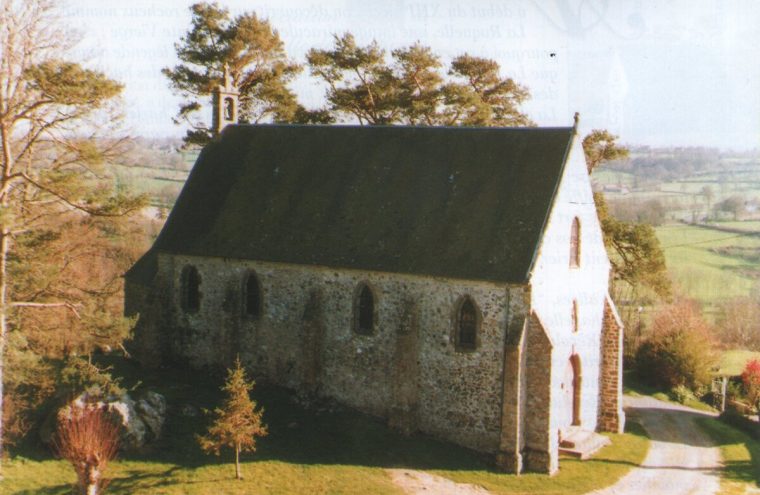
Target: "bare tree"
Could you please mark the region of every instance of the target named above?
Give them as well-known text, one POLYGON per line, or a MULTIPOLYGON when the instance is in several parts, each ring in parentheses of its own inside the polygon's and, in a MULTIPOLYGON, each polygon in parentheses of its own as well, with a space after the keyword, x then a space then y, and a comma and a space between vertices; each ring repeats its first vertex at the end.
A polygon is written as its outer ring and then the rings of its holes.
MULTIPOLYGON (((13 300, 14 279, 10 264, 18 237, 49 227, 61 215, 90 215, 117 216, 141 206, 143 202, 98 186, 104 175, 103 164, 122 150, 124 139, 103 139, 100 132, 108 132, 117 118, 115 100, 123 87, 100 72, 87 69, 65 59, 76 38, 63 27, 51 0, 0 0, 0 460, 2 456, 3 433, 2 412, 3 358, 8 339, 10 313, 22 308, 32 311, 49 308, 65 308, 78 317, 78 303, 52 293, 30 300, 13 300)), ((25 264, 33 263, 35 259, 24 259, 25 264)))
POLYGON ((758 330, 760 326, 760 304, 756 297, 738 297, 720 304, 716 320, 721 331, 720 338, 726 345, 760 352, 760 334, 758 330))
POLYGON ((53 439, 53 448, 58 455, 72 464, 77 474, 77 484, 81 495, 97 495, 103 492, 109 481, 104 476, 109 462, 115 458, 119 444, 119 424, 110 417, 106 409, 95 405, 87 404, 83 407, 71 406, 64 411, 59 418, 56 434, 53 439))

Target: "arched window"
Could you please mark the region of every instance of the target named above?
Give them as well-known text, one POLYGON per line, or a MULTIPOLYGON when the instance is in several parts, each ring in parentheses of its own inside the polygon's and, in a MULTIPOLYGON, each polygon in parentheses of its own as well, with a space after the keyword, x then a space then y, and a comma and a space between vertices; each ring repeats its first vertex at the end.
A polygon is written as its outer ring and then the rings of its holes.
POLYGON ((226 97, 224 100, 224 119, 230 121, 234 120, 234 100, 230 97, 226 97))
POLYGON ((460 304, 456 320, 456 332, 455 343, 457 348, 464 350, 471 350, 475 349, 477 342, 477 335, 479 323, 479 317, 477 307, 470 297, 466 296, 460 304))
POLYGON ((371 334, 374 329, 374 315, 375 307, 374 296, 370 287, 366 284, 361 284, 356 293, 354 304, 354 329, 356 333, 367 335, 371 334))
POLYGON ((578 331, 579 327, 579 311, 578 304, 577 300, 573 300, 572 305, 572 330, 574 333, 578 331))
POLYGON ((258 278, 254 272, 250 272, 246 275, 244 287, 244 314, 249 317, 254 318, 258 318, 261 314, 261 290, 258 278))
POLYGON ((197 269, 192 265, 184 266, 181 276, 181 303, 183 310, 189 313, 197 312, 200 309, 201 295, 200 291, 201 279, 197 269))
POLYGON ((580 263, 580 230, 581 228, 579 218, 575 217, 572 223, 570 239, 570 261, 569 263, 570 267, 575 268, 579 267, 580 263))
POLYGON ((581 425, 581 420, 582 378, 580 357, 576 354, 570 357, 570 362, 572 369, 572 418, 571 425, 576 426, 581 425))

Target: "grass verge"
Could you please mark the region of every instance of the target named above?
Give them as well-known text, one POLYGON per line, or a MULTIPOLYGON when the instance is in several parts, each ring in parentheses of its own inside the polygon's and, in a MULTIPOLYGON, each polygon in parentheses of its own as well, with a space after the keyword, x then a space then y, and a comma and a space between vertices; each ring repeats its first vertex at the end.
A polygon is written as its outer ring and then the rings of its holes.
MULTIPOLYGON (((242 465, 243 481, 234 480, 234 469, 229 459, 207 458, 205 465, 193 466, 164 462, 154 458, 122 460, 113 464, 109 474, 112 480, 107 492, 113 494, 256 494, 401 494, 401 490, 393 484, 381 465, 400 467, 415 467, 414 462, 389 463, 382 461, 379 449, 370 449, 378 459, 375 466, 357 464, 303 463, 281 460, 249 460, 242 465)), ((417 468, 459 482, 481 486, 495 494, 581 494, 613 484, 633 467, 640 465, 648 448, 648 440, 639 424, 631 423, 626 434, 612 436, 613 443, 590 460, 584 461, 562 457, 560 464, 560 472, 553 477, 537 474, 525 474, 519 477, 496 472, 486 463, 474 458, 473 454, 444 469, 417 468)), ((5 466, 4 493, 16 495, 68 495, 75 480, 72 469, 65 462, 49 459, 34 460, 16 457, 5 466)), ((421 451, 427 450, 428 462, 444 454, 431 449, 429 444, 422 446, 421 451)), ((355 445, 346 455, 350 455, 360 449, 355 445)), ((367 455, 358 451, 358 459, 367 455)))
POLYGON ((629 422, 626 426, 626 434, 611 436, 612 444, 604 448, 591 459, 583 461, 568 457, 561 457, 559 473, 552 477, 530 473, 519 476, 507 476, 489 471, 444 471, 438 470, 434 473, 460 483, 468 483, 481 486, 494 494, 519 494, 568 495, 585 493, 612 485, 631 469, 640 465, 645 457, 649 446, 649 441, 643 428, 637 423, 629 422))
MULTIPOLYGON (((259 441, 256 454, 242 456, 243 481, 235 481, 231 452, 223 452, 221 457, 204 456, 197 445, 193 435, 203 432, 207 419, 200 414, 187 415, 188 405, 198 411, 218 404, 221 378, 172 368, 147 376, 127 363, 113 363, 116 375, 124 377, 128 389, 140 378, 143 386, 164 394, 169 402, 169 409, 162 439, 148 452, 123 456, 111 465, 109 494, 341 494, 393 494, 402 492, 391 480, 386 468, 404 468, 429 472, 460 482, 483 486, 494 493, 579 494, 611 484, 641 462, 646 454, 648 441, 640 427, 632 423, 626 435, 612 435, 612 445, 605 448, 592 460, 582 462, 569 458, 560 460, 560 473, 553 477, 531 474, 518 477, 496 472, 488 456, 422 435, 406 437, 389 430, 383 421, 328 403, 314 405, 311 409, 304 409, 290 392, 277 387, 257 386, 252 395, 265 410, 264 419, 271 434, 259 441)), ((75 479, 72 468, 64 462, 52 459, 46 450, 29 445, 4 465, 2 493, 16 495, 61 495, 70 493, 75 479)))
POLYGON ((741 431, 714 418, 699 418, 697 421, 700 427, 705 430, 720 449, 724 467, 721 473, 721 495, 735 495, 749 493, 757 493, 757 489, 760 485, 760 443, 741 431))
POLYGON ((708 412, 716 412, 716 409, 704 402, 696 398, 687 398, 684 402, 680 402, 673 399, 670 394, 666 392, 651 386, 641 381, 633 370, 626 370, 624 373, 624 394, 628 396, 635 397, 650 396, 658 400, 665 402, 682 405, 698 410, 708 412))

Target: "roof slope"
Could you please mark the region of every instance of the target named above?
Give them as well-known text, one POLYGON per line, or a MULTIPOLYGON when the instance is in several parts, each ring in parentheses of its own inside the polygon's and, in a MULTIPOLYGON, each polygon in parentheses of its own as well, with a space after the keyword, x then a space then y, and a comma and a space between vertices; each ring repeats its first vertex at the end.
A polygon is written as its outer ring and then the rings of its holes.
POLYGON ((153 251, 192 255, 203 255, 506 282, 525 282, 573 139, 573 128, 476 128, 232 125, 202 151, 151 253, 134 267, 129 276, 139 276, 139 271, 154 271, 153 251))

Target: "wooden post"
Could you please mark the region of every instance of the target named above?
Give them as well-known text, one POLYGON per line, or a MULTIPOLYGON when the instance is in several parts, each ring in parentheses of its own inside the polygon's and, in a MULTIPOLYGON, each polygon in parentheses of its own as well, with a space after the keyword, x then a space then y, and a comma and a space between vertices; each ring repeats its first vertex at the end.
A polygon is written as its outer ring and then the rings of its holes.
POLYGON ((724 413, 726 406, 727 386, 728 378, 727 376, 723 376, 722 378, 721 376, 721 404, 720 411, 724 413))

